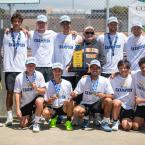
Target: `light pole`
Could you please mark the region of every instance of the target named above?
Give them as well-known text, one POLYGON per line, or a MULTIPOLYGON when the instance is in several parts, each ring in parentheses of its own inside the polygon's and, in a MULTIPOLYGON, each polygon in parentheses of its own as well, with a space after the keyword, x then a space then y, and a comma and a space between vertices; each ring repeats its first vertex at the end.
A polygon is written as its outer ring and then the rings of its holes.
POLYGON ((109 12, 110 14, 109 10, 110 6, 109 7, 110 3, 110 0, 106 0, 106 32, 108 32, 107 21, 107 20, 109 17, 109 12))
POLYGON ((72 0, 72 9, 74 9, 74 0, 72 0))

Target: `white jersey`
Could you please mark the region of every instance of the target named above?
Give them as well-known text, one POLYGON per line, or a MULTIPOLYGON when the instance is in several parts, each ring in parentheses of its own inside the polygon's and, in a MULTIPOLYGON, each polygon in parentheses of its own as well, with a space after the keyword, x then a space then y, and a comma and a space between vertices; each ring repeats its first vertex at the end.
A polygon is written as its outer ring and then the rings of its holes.
POLYGON ((141 58, 145 56, 145 36, 141 35, 140 37, 137 37, 133 35, 131 35, 128 39, 125 47, 126 49, 127 58, 131 64, 131 68, 134 72, 135 71, 139 70, 139 66, 138 63, 140 59, 141 58))
POLYGON ((108 74, 113 73, 118 71, 117 65, 120 60, 123 59, 124 47, 125 43, 127 39, 125 35, 121 33, 118 32, 114 35, 110 35, 108 36, 108 33, 107 33, 103 35, 101 35, 97 38, 98 44, 100 48, 101 52, 100 52, 104 57, 104 63, 103 61, 104 65, 102 67, 102 73, 108 74), (109 36, 110 36, 110 40, 109 37, 109 36), (113 44, 110 44, 111 43, 113 44))
POLYGON ((56 35, 56 32, 55 32, 51 30, 47 30, 43 33, 38 33, 38 31, 30 31, 30 38, 29 43, 30 43, 29 45, 31 46, 29 46, 32 50, 32 56, 36 58, 36 63, 37 65, 35 66, 40 67, 52 67, 52 63, 54 63, 54 39, 56 35))
POLYGON ((60 62, 63 66, 64 68, 62 77, 63 76, 74 76, 75 73, 73 72, 68 72, 66 71, 66 67, 71 61, 75 47, 76 43, 81 39, 81 36, 77 35, 77 36, 72 35, 72 34, 65 35, 62 33, 58 33, 60 34, 57 34, 55 41, 55 62, 60 62))
POLYGON ((133 86, 132 77, 131 75, 128 75, 128 77, 124 78, 119 75, 118 75, 112 80, 110 80, 112 86, 114 91, 114 96, 113 94, 114 99, 117 99, 121 101, 122 103, 122 107, 127 110, 132 109, 134 109, 135 101, 135 95, 133 86))
MULTIPOLYGON (((136 96, 141 98, 145 99, 145 78, 142 74, 141 71, 136 72, 133 76, 133 81, 135 89, 136 96)), ((140 103, 142 104, 138 104, 138 106, 145 106, 145 103, 140 103)))
POLYGON ((31 87, 30 82, 35 82, 37 86, 38 87, 42 88, 46 86, 43 75, 41 75, 43 74, 37 71, 35 71, 35 73, 31 76, 26 76, 26 72, 23 72, 21 73, 16 77, 14 91, 16 93, 22 93, 21 102, 20 106, 22 107, 28 104, 29 103, 38 95, 36 91, 31 87))
MULTIPOLYGON (((83 93, 83 98, 81 102, 81 104, 92 104, 98 101, 100 98, 93 94, 92 91, 92 86, 94 82, 92 81, 90 76, 86 76, 88 77, 81 78, 81 79, 78 83, 76 89, 75 87, 75 92, 76 90, 79 94, 83 93)), ((112 87, 108 79, 102 76, 98 76, 100 77, 95 81, 99 81, 97 82, 96 91, 96 92, 100 93, 109 94, 114 94, 112 87)))
POLYGON ((13 39, 11 33, 11 32, 7 34, 4 34, 3 42, 3 46, 2 48, 3 52, 3 56, 4 60, 3 59, 4 72, 23 72, 25 69, 25 62, 27 58, 27 44, 28 40, 27 35, 26 35, 21 31, 19 32, 13 32, 14 40, 13 39), (14 44, 16 45, 14 48, 14 44))
MULTIPOLYGON (((72 86, 70 82, 66 80, 62 79, 61 83, 58 85, 60 85, 60 87, 59 96, 57 100, 56 98, 52 105, 53 108, 58 108, 62 106, 63 106, 63 102, 68 99, 70 98, 70 94, 72 91, 72 86)), ((45 101, 48 101, 49 98, 53 97, 53 95, 56 95, 56 89, 55 91, 56 87, 54 86, 59 84, 55 84, 51 81, 53 80, 51 80, 47 83, 46 84, 46 92, 44 97, 45 101)))

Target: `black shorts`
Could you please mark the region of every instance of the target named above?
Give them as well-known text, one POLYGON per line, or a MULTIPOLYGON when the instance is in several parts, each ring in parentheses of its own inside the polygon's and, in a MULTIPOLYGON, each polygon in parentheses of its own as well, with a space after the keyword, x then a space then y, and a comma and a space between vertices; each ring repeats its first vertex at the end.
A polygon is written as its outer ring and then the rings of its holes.
POLYGON ((75 105, 79 105, 82 100, 83 96, 83 94, 79 94, 76 98, 73 98, 73 100, 75 103, 75 105))
POLYGON ((33 116, 31 115, 35 112, 36 106, 35 108, 35 103, 36 99, 40 97, 40 98, 44 96, 43 95, 39 95, 35 97, 32 101, 21 108, 20 109, 23 117, 24 116, 28 116, 26 115, 33 116))
POLYGON ((69 76, 67 77, 63 76, 62 78, 66 80, 71 82, 73 90, 74 89, 75 89, 77 83, 76 76, 69 76))
POLYGON ((109 78, 111 75, 111 73, 107 74, 105 73, 101 73, 101 76, 103 76, 107 78, 109 78))
POLYGON ((120 118, 121 120, 125 118, 128 118, 133 119, 134 115, 134 110, 131 109, 127 110, 125 110, 122 106, 120 113, 120 118))
POLYGON ((145 119, 145 106, 137 106, 135 113, 135 117, 140 117, 145 119))
POLYGON ((101 113, 102 114, 103 113, 102 106, 102 101, 100 100, 98 101, 93 104, 83 104, 80 106, 84 107, 84 108, 86 111, 85 115, 93 114, 97 113, 101 113))
POLYGON ((66 115, 66 114, 63 110, 63 106, 59 108, 53 108, 54 114, 57 115, 66 115))
POLYGON ((48 81, 53 79, 52 67, 36 67, 36 70, 42 73, 44 77, 45 81, 45 82, 49 82, 48 81))
POLYGON ((15 82, 16 76, 21 72, 5 72, 5 82, 6 90, 9 91, 13 91, 14 89, 15 82))

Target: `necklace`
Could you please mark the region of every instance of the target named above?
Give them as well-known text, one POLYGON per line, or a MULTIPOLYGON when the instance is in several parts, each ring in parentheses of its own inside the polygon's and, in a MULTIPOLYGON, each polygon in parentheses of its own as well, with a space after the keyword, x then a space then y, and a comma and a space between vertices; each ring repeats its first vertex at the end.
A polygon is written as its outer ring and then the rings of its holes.
POLYGON ((13 44, 14 50, 14 54, 13 61, 15 59, 17 52, 17 50, 20 44, 21 35, 20 31, 18 34, 18 38, 16 42, 15 40, 14 31, 11 31, 11 36, 13 44))

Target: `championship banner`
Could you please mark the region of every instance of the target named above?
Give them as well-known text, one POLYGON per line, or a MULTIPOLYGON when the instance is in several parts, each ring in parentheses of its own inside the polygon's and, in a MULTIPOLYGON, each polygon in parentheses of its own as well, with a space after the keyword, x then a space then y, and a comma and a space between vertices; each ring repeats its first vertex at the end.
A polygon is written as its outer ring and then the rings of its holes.
POLYGON ((141 22, 144 28, 144 32, 145 30, 145 0, 129 0, 129 17, 128 28, 129 28, 128 30, 130 33, 131 29, 132 24, 137 22, 141 22))

